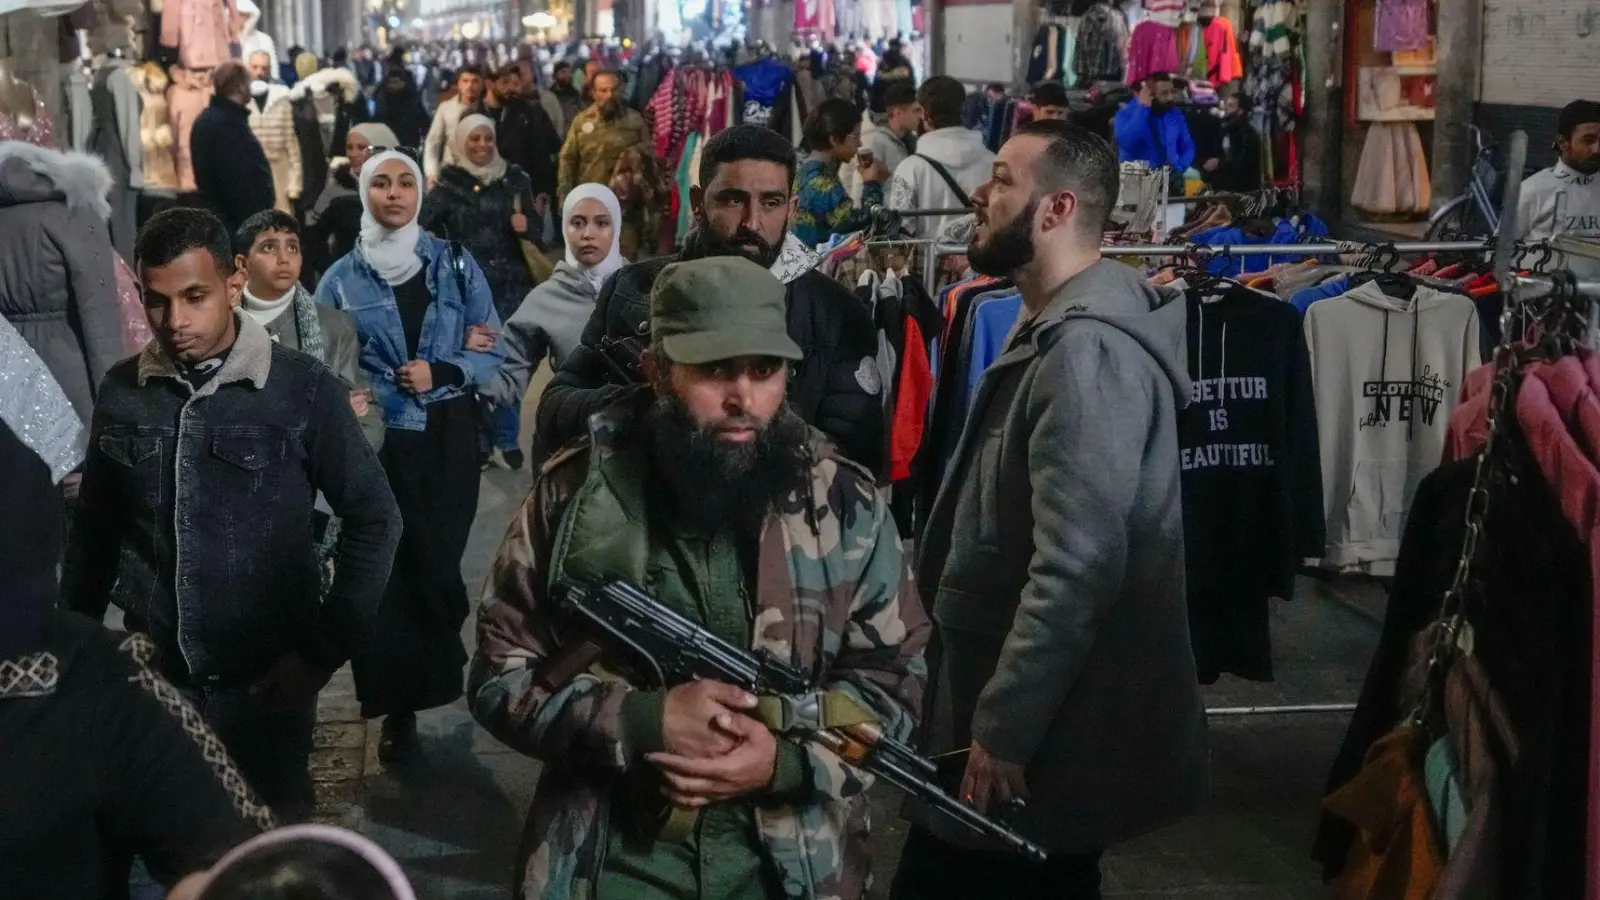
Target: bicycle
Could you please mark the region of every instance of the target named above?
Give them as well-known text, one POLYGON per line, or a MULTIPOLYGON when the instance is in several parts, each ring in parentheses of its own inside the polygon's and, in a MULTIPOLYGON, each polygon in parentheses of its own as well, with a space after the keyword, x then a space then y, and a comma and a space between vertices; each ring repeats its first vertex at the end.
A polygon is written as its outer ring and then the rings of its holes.
POLYGON ((1502 164, 1492 144, 1486 141, 1482 130, 1474 125, 1468 125, 1475 148, 1475 158, 1470 179, 1464 191, 1441 206, 1430 215, 1425 240, 1434 241, 1468 237, 1487 237, 1498 233, 1500 217, 1494 196, 1501 174, 1502 164))

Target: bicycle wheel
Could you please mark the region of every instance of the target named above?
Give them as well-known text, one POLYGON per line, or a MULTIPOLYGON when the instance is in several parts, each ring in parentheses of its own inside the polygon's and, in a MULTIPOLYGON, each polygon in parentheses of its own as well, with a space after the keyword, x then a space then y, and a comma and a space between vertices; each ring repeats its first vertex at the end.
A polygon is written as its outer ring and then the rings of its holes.
POLYGON ((1487 237, 1491 231, 1478 213, 1470 196, 1463 195, 1454 199, 1432 219, 1425 234, 1425 241, 1439 241, 1487 237))

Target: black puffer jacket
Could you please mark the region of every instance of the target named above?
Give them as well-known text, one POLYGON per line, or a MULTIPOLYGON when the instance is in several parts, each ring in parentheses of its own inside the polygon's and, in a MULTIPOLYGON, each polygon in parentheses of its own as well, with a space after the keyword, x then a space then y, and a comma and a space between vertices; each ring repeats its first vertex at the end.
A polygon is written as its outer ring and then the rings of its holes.
POLYGON ((501 179, 487 186, 460 166, 448 165, 440 173, 438 183, 425 197, 419 218, 420 227, 437 237, 462 243, 482 269, 491 289, 496 310, 503 321, 514 313, 533 286, 532 280, 516 234, 511 225, 515 201, 520 197, 520 211, 527 218, 530 231, 536 231, 531 182, 527 175, 513 163, 501 179))
MULTIPOLYGON (((794 368, 788 391, 789 402, 802 418, 834 439, 846 456, 880 473, 885 467, 883 384, 876 365, 877 335, 866 305, 837 282, 814 270, 815 257, 790 235, 773 272, 787 285, 788 331, 805 355, 794 368)), ((593 313, 578 345, 553 378, 538 404, 538 435, 543 453, 586 434, 588 417, 630 390, 599 348, 606 338, 648 337, 648 295, 656 275, 669 263, 702 255, 692 234, 683 253, 628 265, 611 276, 602 287, 593 313)))

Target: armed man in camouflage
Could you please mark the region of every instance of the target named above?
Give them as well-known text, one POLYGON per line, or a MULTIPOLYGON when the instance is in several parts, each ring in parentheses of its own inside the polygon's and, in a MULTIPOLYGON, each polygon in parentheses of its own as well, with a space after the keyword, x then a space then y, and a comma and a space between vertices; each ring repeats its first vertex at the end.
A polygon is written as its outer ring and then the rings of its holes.
POLYGON ((866 776, 827 750, 776 739, 753 715, 757 699, 730 685, 707 680, 644 691, 600 670, 562 671, 560 650, 576 643, 573 620, 558 609, 550 587, 564 579, 627 580, 726 641, 770 655, 811 675, 816 690, 843 694, 870 709, 890 738, 908 738, 927 674, 922 652, 929 632, 888 506, 867 472, 841 457, 785 403, 787 364, 802 353, 787 334, 784 287, 769 271, 739 256, 674 263, 655 281, 650 300, 652 346, 643 364, 653 386, 592 418, 589 438, 552 457, 511 524, 487 585, 469 691, 474 717, 501 740, 545 764, 524 840, 517 896, 748 900, 763 898, 861 898, 868 869, 866 776), (667 802, 701 812, 685 840, 666 839, 650 827, 667 802))

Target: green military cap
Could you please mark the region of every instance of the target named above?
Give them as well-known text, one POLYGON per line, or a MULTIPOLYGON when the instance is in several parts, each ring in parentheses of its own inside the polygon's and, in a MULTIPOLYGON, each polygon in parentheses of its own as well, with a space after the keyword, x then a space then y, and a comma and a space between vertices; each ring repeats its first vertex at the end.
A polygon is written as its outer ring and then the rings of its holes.
POLYGON ((657 275, 650 296, 650 322, 652 339, 671 361, 692 366, 744 356, 765 356, 797 361, 803 357, 800 348, 788 335, 785 287, 766 269, 743 257, 725 255, 669 264, 657 275))

